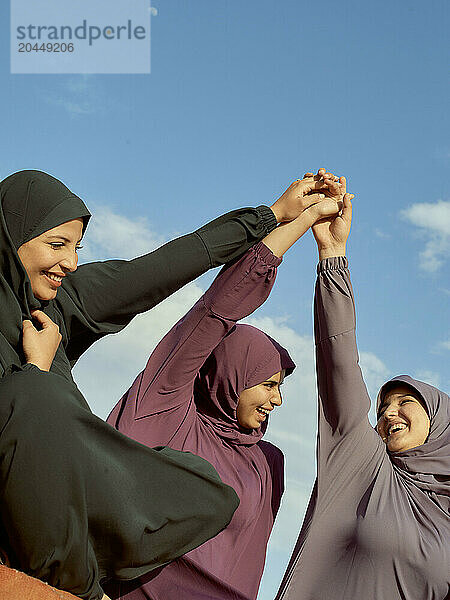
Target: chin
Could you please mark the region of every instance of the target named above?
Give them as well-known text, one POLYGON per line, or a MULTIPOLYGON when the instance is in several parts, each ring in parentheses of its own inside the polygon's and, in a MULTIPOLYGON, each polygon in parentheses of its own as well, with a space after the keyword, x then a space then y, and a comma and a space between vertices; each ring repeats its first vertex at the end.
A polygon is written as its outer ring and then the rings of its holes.
POLYGON ((49 291, 45 293, 33 292, 33 293, 35 297, 36 298, 41 301, 49 301, 55 298, 57 294, 57 293, 56 289, 55 291, 49 291))
POLYGON ((404 443, 400 445, 395 445, 395 444, 392 446, 388 445, 388 450, 391 452, 402 452, 410 449, 414 447, 416 447, 415 446, 411 444, 404 443))

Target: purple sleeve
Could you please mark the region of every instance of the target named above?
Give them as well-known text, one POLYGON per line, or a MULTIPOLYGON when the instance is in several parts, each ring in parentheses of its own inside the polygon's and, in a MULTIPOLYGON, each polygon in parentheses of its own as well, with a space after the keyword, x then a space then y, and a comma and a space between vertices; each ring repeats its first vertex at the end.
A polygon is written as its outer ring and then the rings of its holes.
POLYGON ((237 321, 249 315, 266 300, 275 281, 277 267, 281 261, 260 241, 234 264, 223 269, 206 292, 186 315, 178 322, 160 342, 150 357, 139 383, 139 403, 136 409, 135 418, 139 418, 176 408, 191 401, 195 377, 207 357, 237 321))
MULTIPOLYGON (((349 444, 355 450, 355 443, 360 447, 362 454, 372 453, 380 444, 380 438, 374 431, 368 420, 368 414, 370 407, 370 399, 361 372, 355 334, 356 323, 354 299, 346 257, 333 257, 321 261, 318 266, 318 276, 316 284, 314 308, 314 325, 316 349, 316 362, 319 404, 319 437, 320 453, 325 460, 331 455, 338 444, 344 451, 343 438, 349 437, 349 444)), ((364 456, 360 455, 359 459, 364 460, 364 456)))

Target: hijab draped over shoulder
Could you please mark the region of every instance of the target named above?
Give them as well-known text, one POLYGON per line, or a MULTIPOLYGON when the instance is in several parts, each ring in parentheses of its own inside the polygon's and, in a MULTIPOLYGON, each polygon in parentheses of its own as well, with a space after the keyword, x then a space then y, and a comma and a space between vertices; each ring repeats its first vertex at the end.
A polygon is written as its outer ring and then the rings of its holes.
POLYGON ((0 183, 0 304, 2 308, 0 312, 0 363, 4 373, 13 365, 20 366, 24 361, 21 345, 22 320, 29 317, 31 309, 43 309, 48 303, 40 301, 34 297, 29 279, 17 253, 20 246, 43 233, 68 221, 81 217, 84 222, 84 231, 91 216, 83 201, 74 194, 57 179, 41 171, 28 170, 12 174, 0 183))

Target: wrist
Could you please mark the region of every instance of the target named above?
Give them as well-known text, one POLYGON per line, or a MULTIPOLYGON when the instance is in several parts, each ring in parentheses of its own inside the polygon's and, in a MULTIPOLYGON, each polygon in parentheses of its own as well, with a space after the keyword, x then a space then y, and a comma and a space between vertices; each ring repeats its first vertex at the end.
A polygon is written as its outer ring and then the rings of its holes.
POLYGON ((328 258, 342 256, 346 256, 346 245, 345 244, 341 245, 332 246, 324 247, 319 247, 318 250, 319 256, 319 260, 322 260, 328 258))
POLYGON ((284 216, 283 212, 277 203, 276 201, 270 208, 272 211, 276 219, 277 223, 277 224, 283 222, 284 218, 284 216))
POLYGON ((42 371, 47 372, 49 372, 50 368, 48 365, 43 365, 43 364, 32 361, 28 361, 28 364, 31 364, 35 366, 42 371))
POLYGON ((51 364, 47 360, 40 358, 35 359, 32 357, 28 356, 24 357, 26 358, 27 364, 29 364, 33 365, 37 367, 42 371, 44 371, 48 372, 50 370, 51 364))

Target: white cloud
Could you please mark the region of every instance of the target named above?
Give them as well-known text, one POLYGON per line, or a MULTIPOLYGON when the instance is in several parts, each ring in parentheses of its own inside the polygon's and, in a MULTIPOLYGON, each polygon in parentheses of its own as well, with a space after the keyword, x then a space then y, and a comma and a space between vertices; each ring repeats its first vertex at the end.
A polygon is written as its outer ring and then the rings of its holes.
POLYGON ((77 117, 94 113, 101 106, 104 111, 105 103, 100 100, 98 84, 94 84, 94 76, 89 74, 82 74, 63 81, 57 86, 53 93, 49 94, 47 89, 42 92, 43 99, 48 103, 66 110, 70 117, 77 117))
POLYGON ((434 354, 442 354, 449 350, 450 350, 450 339, 447 340, 434 343, 436 344, 431 348, 431 352, 434 354))
POLYGON ((443 264, 450 250, 450 201, 445 201, 441 200, 434 203, 417 203, 400 212, 402 217, 417 227, 421 229, 423 238, 426 239, 424 249, 419 253, 420 263, 420 267, 424 270, 431 272, 437 271, 443 264))
POLYGON ((95 218, 89 224, 86 235, 83 241, 84 248, 81 257, 84 261, 96 260, 108 258, 119 258, 130 259, 150 251, 158 247, 166 241, 166 239, 152 231, 145 218, 132 219, 112 212, 107 206, 95 207, 95 218))

